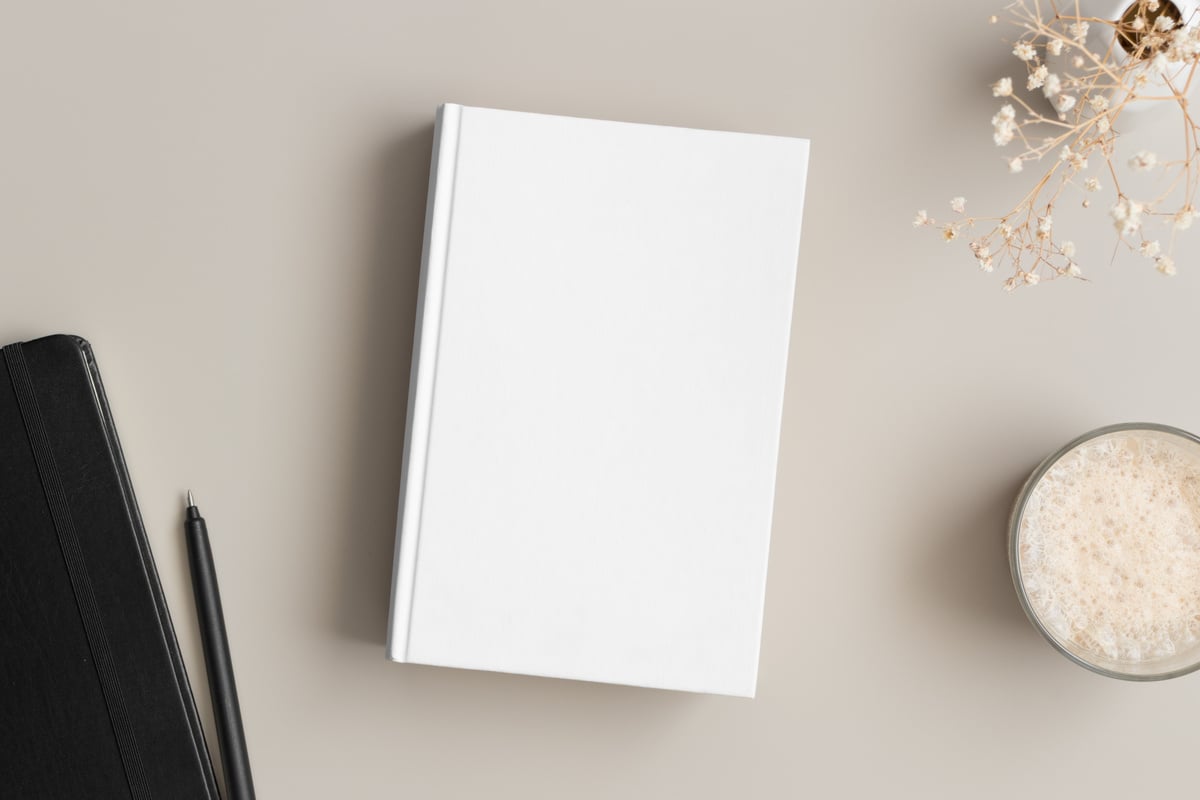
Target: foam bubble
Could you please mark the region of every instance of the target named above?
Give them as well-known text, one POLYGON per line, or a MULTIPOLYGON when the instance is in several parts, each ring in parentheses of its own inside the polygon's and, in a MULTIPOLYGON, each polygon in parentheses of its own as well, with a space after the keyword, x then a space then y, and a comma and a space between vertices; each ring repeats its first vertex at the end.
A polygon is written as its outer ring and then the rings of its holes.
POLYGON ((1093 657, 1133 664, 1154 662, 1191 649, 1200 641, 1200 456, 1191 444, 1158 433, 1131 431, 1111 434, 1086 442, 1059 459, 1037 482, 1026 504, 1020 527, 1019 568, 1030 607, 1055 638, 1093 657))

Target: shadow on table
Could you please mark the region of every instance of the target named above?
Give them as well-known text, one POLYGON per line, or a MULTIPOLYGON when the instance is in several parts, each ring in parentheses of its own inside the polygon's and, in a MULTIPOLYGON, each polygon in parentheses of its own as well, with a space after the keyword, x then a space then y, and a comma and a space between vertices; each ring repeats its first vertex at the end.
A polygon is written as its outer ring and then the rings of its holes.
POLYGON ((1012 582, 1008 559, 1007 536, 1009 517, 1015 499, 1025 478, 1021 477, 999 485, 998 490, 967 509, 964 514, 940 521, 945 534, 936 538, 935 546, 924 558, 920 568, 920 581, 932 595, 931 599, 949 614, 960 617, 961 621, 972 626, 991 625, 1004 627, 1033 641, 1039 638, 1020 607, 1012 582))
POLYGON ((335 582, 334 627, 338 635, 383 645, 386 635, 397 509, 408 398, 408 381, 413 340, 433 131, 432 125, 424 125, 400 136, 378 156, 369 247, 356 352, 352 355, 360 369, 354 381, 352 441, 349 446, 351 465, 343 491, 344 544, 340 564, 332 565, 335 582))

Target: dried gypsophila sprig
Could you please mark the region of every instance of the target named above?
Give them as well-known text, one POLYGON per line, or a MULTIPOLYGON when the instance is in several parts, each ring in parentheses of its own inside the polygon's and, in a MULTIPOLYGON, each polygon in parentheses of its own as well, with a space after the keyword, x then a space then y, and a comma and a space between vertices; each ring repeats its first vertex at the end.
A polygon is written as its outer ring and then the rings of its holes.
POLYGON ((1039 0, 1018 0, 1005 11, 1023 33, 1013 47, 1013 55, 1026 67, 1025 91, 1040 91, 1054 109, 1053 117, 1036 109, 1020 95, 1012 77, 1003 77, 992 86, 993 96, 1007 101, 992 119, 993 142, 1003 148, 1017 141, 1021 151, 1005 157, 1009 173, 1022 173, 1028 164, 1053 159, 1031 190, 1011 211, 1000 217, 967 216, 963 197, 951 200, 952 220, 940 224, 923 209, 913 218, 914 227, 936 227, 947 242, 963 238, 981 222, 989 226, 986 233, 967 240, 978 267, 989 273, 1007 260, 1013 271, 1003 284, 1007 290, 1061 276, 1082 277, 1074 242, 1057 238, 1053 211, 1068 190, 1081 192, 1084 208, 1109 180, 1115 196, 1109 210, 1120 244, 1146 258, 1164 275, 1176 273, 1172 252, 1176 233, 1190 227, 1196 216, 1194 201, 1200 181, 1200 131, 1185 102, 1200 61, 1200 19, 1185 19, 1176 5, 1166 0, 1135 0, 1119 21, 1080 15, 1078 1, 1066 12, 1051 3, 1049 21, 1039 0), (1161 162, 1154 153, 1141 151, 1127 161, 1127 169, 1137 172, 1162 171, 1167 188, 1154 198, 1135 200, 1123 190, 1115 154, 1116 122, 1132 103, 1173 102, 1182 116, 1184 135, 1182 159, 1161 162), (1171 225, 1166 248, 1145 233, 1146 217, 1163 218, 1171 225), (1103 53, 1088 49, 1089 34, 1104 32, 1109 44, 1103 53), (1185 200, 1175 211, 1160 210, 1169 197, 1182 189, 1185 200), (1083 175, 1090 162, 1104 161, 1103 178, 1083 175), (1108 27, 1109 31, 1093 31, 1091 26, 1108 27))

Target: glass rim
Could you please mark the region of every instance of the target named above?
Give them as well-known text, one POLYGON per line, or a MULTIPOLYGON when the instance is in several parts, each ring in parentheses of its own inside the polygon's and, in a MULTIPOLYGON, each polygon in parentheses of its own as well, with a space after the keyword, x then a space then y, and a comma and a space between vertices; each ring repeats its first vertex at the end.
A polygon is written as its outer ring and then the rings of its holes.
POLYGON ((1140 674, 1124 672, 1091 662, 1066 648, 1042 622, 1032 607, 1024 586, 1019 563, 1020 529, 1028 500, 1034 488, 1054 464, 1063 457, 1083 444, 1110 434, 1131 431, 1148 431, 1173 435, 1200 446, 1200 437, 1180 428, 1157 423, 1128 422, 1108 425, 1091 430, 1073 439, 1042 460, 1026 480, 1019 492, 1010 517, 1008 529, 1008 552, 1011 575, 1021 608, 1035 628, 1056 650, 1073 662, 1095 673, 1109 677, 1138 682, 1158 681, 1178 677, 1200 670, 1200 650, 1193 663, 1161 672, 1140 674))

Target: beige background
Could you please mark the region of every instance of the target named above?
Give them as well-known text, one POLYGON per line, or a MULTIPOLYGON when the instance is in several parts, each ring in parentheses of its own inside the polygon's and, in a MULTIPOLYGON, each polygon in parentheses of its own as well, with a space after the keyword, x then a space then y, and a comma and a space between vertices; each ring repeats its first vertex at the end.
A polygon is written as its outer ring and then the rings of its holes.
POLYGON ((1179 249, 1180 275, 1170 282, 1131 255, 1111 260, 1112 234, 1102 207, 1073 220, 1090 284, 1059 282, 1006 296, 966 255, 908 224, 918 206, 939 215, 955 193, 981 213, 1015 200, 1025 183, 1007 176, 990 140, 988 83, 1016 66, 985 18, 1002 4, 862 2, 840 9, 802 2, 476 2, 5 3, 0 14, 0 336, 5 342, 63 330, 87 335, 96 347, 198 699, 208 706, 180 531, 182 490, 193 487, 212 526, 257 783, 262 798, 947 796, 1153 796, 1194 786, 1200 677, 1139 686, 1093 676, 1053 652, 1023 619, 1010 587, 1003 543, 1005 514, 1021 480, 1042 456, 1076 434, 1105 423, 1143 418, 1200 430, 1196 239, 1179 249), (625 120, 806 136, 813 142, 757 697, 755 701, 389 664, 382 651, 433 110, 443 101, 625 120))

